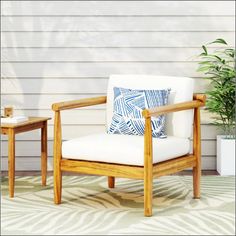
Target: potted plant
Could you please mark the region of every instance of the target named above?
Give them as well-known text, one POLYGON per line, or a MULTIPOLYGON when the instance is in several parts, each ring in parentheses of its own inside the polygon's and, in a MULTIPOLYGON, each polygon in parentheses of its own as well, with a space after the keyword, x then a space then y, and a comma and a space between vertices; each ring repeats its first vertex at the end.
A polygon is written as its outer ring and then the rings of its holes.
POLYGON ((214 124, 221 129, 223 135, 217 135, 217 171, 222 175, 235 175, 235 88, 236 81, 235 78, 236 73, 235 70, 235 48, 229 48, 225 40, 221 39, 217 39, 214 41, 202 46, 203 52, 199 55, 200 59, 198 71, 205 73, 205 79, 209 80, 211 89, 205 92, 207 96, 206 109, 210 112, 214 114, 214 124), (209 45, 214 45, 219 44, 224 46, 210 51, 209 45))

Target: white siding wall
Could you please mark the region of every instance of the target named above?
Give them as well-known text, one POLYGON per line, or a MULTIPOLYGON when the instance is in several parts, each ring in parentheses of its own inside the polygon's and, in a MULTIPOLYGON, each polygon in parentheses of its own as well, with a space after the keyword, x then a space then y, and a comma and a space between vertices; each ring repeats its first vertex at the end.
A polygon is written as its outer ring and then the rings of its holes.
MULTIPOLYGON (((80 1, 1 1, 2 12, 1 20, 2 26, 2 64, 1 77, 2 107, 7 104, 14 104, 16 114, 22 114, 34 116, 48 116, 53 117, 50 104, 60 101, 105 94, 109 74, 116 73, 140 73, 188 76, 196 79, 195 92, 204 92, 208 85, 196 71, 197 67, 196 56, 200 51, 201 45, 218 38, 224 38, 230 45, 234 45, 235 22, 234 11, 234 2, 218 1, 113 1, 84 2, 80 1)), ((83 109, 63 112, 62 116, 63 130, 63 139, 67 139, 104 130, 105 115, 104 106, 97 106, 83 109)), ((17 135, 16 157, 16 170, 40 170, 40 134, 38 130, 27 133, 17 135)), ((208 119, 204 115, 202 123, 202 147, 203 169, 215 169, 215 139, 218 132, 214 126, 208 124, 208 119)), ((7 170, 7 138, 2 135, 2 169, 7 170)), ((49 169, 51 169, 52 157, 53 123, 52 119, 49 123, 49 169)))

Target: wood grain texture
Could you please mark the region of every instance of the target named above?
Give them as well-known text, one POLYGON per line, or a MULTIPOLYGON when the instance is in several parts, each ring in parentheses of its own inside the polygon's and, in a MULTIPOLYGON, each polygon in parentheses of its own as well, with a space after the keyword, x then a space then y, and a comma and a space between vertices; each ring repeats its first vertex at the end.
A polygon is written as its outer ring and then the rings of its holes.
POLYGON ((10 198, 13 198, 14 196, 15 177, 15 134, 14 129, 10 128, 8 132, 8 167, 9 186, 9 194, 10 198))
POLYGON ((190 168, 196 166, 196 160, 195 156, 191 155, 188 155, 184 156, 173 159, 166 161, 160 163, 154 164, 153 169, 153 177, 159 177, 179 172, 185 169, 190 168))
POLYGON ((68 171, 81 173, 88 174, 100 175, 118 177, 130 178, 139 179, 143 179, 143 169, 142 167, 134 166, 123 165, 108 163, 97 162, 85 161, 78 160, 62 159, 61 162, 61 170, 64 171, 68 171))
POLYGON ((47 121, 44 121, 44 124, 42 128, 41 129, 41 168, 42 184, 44 186, 46 186, 47 172, 47 121))
POLYGON ((200 110, 199 108, 195 108, 194 111, 194 123, 193 142, 193 155, 195 156, 196 160, 196 165, 197 166, 193 167, 193 184, 194 198, 200 198, 200 194, 201 168, 201 138, 200 119, 200 110))
POLYGON ((27 117, 29 118, 28 121, 18 123, 14 124, 6 123, 1 123, 1 127, 6 128, 12 128, 25 127, 23 128, 27 129, 27 125, 31 125, 39 123, 42 124, 39 122, 43 122, 48 120, 52 118, 46 117, 27 117))
POLYGON ((39 121, 41 122, 30 124, 26 124, 25 126, 21 126, 14 128, 15 132, 16 133, 20 133, 34 130, 38 129, 43 128, 44 124, 44 121, 39 121))
POLYGON ((153 156, 152 137, 151 118, 149 117, 145 119, 145 125, 144 144, 144 215, 147 216, 152 216, 152 201, 153 173, 153 156))
POLYGON ((53 150, 54 156, 54 203, 56 204, 60 204, 61 202, 62 182, 61 164, 62 152, 61 148, 62 142, 61 123, 60 111, 56 111, 55 113, 54 122, 54 146, 53 150))
POLYGON ((142 113, 144 117, 158 116, 164 114, 172 112, 174 112, 191 109, 198 107, 204 106, 204 102, 203 102, 199 100, 195 100, 193 101, 185 102, 174 104, 162 106, 155 108, 149 109, 145 109, 142 113))

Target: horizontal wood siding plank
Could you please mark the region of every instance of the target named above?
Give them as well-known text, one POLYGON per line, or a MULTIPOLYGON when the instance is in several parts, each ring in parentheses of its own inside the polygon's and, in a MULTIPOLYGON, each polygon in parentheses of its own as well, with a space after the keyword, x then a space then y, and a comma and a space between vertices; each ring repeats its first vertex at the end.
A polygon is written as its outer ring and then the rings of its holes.
POLYGON ((234 15, 234 1, 199 1, 201 2, 193 1, 136 1, 134 4, 134 1, 85 1, 47 1, 46 5, 44 1, 2 1, 2 14, 5 15, 51 15, 49 16, 58 15, 68 16, 75 15, 98 15, 100 16, 113 15, 117 16, 122 15, 166 15, 170 16, 181 15, 191 15, 195 16, 208 15, 215 15, 219 16, 226 15, 234 15))
POLYGON ((77 63, 73 62, 67 63, 61 62, 49 63, 32 63, 34 62, 26 63, 12 63, 2 63, 2 77, 108 77, 112 74, 146 74, 163 75, 176 76, 195 77, 199 77, 203 74, 197 71, 198 66, 196 62, 190 62, 186 63, 178 62, 149 62, 145 63, 141 62, 102 62, 98 63, 80 62, 77 63))
POLYGON ((66 16, 58 17, 49 16, 33 17, 27 17, 23 16, 17 17, 8 16, 2 18, 2 31, 191 31, 235 31, 234 16, 226 17, 221 17, 219 21, 219 16, 211 17, 196 17, 192 16, 168 17, 118 17, 115 16, 111 17, 103 17, 105 16, 97 17, 64 17, 66 16))
POLYGON ((21 79, 3 79, 2 84, 2 92, 9 94, 11 93, 16 94, 16 93, 31 94, 57 93, 70 94, 87 94, 85 93, 91 94, 106 93, 108 83, 108 79, 81 79, 42 79, 25 79, 19 78, 21 79), (54 89, 56 84, 56 90, 54 89))
MULTIPOLYGON (((105 123, 105 119, 106 113, 104 109, 96 110, 97 109, 89 110, 90 109, 84 110, 80 108, 79 109, 67 110, 62 111, 61 114, 61 121, 63 125, 93 125, 104 125, 105 123)), ((32 116, 49 117, 53 118, 55 113, 51 110, 37 110, 33 109, 35 110, 14 110, 14 115, 18 116, 19 115, 32 116)), ((48 124, 53 125, 54 121, 52 119, 48 121, 48 124)), ((1 110, 1 113, 3 113, 3 110, 1 110)))
POLYGON ((68 62, 82 62, 86 61, 91 62, 109 62, 113 61, 119 62, 123 61, 132 62, 148 62, 152 61, 157 62, 161 61, 172 62, 184 62, 199 61, 198 55, 203 51, 200 47, 198 48, 43 48, 3 48, 1 53, 3 62, 53 62, 57 61, 68 62))
MULTIPOLYGON (((202 44, 210 42, 217 38, 222 38, 222 32, 132 32, 128 31, 126 32, 2 32, 2 47, 64 47, 62 48, 71 47, 201 47, 202 44)), ((235 41, 234 32, 223 32, 224 38, 228 43, 230 45, 234 45, 235 41)))
MULTIPOLYGON (((13 104, 14 108, 17 109, 36 109, 34 108, 41 109, 51 109, 53 103, 61 102, 65 101, 76 100, 83 98, 89 98, 104 95, 106 94, 81 94, 77 93, 79 94, 49 94, 43 95, 45 94, 40 94, 34 95, 36 94, 29 95, 25 94, 15 95, 16 94, 8 95, 2 95, 1 98, 2 98, 1 105, 3 107, 10 104, 13 104)), ((105 104, 101 104, 103 105, 99 105, 87 107, 80 108, 83 109, 90 109, 88 110, 95 109, 105 109, 105 104)))
MULTIPOLYGON (((37 79, 26 79, 22 78, 16 79, 9 79, 7 78, 2 80, 1 86, 1 90, 3 94, 26 94, 24 95, 31 94, 72 94, 91 94, 106 93, 108 84, 108 79, 88 79, 90 78, 84 79, 43 79, 45 78, 37 79), (56 90, 54 89, 56 84, 56 90)), ((195 79, 195 92, 203 92, 209 88, 209 80, 195 79)))
MULTIPOLYGON (((69 124, 67 125, 62 125, 62 135, 64 140, 67 140, 84 136, 97 133, 102 133, 106 131, 105 126, 104 124, 69 124)), ((21 133, 16 135, 16 140, 20 141, 24 141, 26 143, 29 141, 40 141, 41 139, 40 130, 34 130, 36 131, 21 133)), ((53 141, 53 125, 49 123, 48 128, 48 139, 49 141, 53 141)), ((5 135, 1 135, 2 140, 6 140, 9 138, 5 135)))

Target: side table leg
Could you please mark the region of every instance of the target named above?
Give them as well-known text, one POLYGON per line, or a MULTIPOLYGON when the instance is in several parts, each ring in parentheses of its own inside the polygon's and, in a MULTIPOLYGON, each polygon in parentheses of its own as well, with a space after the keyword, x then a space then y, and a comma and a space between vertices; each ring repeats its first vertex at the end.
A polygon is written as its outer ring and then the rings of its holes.
POLYGON ((41 128, 41 169, 42 181, 42 185, 45 186, 46 186, 47 170, 47 121, 45 121, 44 124, 43 128, 41 128))
POLYGON ((15 133, 13 129, 9 129, 8 138, 8 168, 9 186, 9 194, 10 198, 12 198, 14 197, 14 193, 15 177, 15 133))

